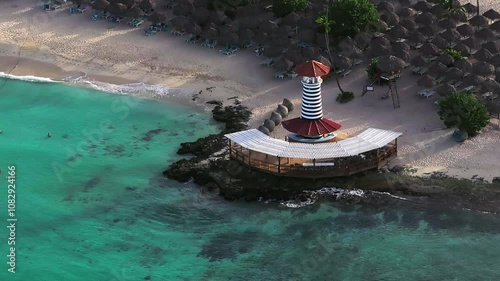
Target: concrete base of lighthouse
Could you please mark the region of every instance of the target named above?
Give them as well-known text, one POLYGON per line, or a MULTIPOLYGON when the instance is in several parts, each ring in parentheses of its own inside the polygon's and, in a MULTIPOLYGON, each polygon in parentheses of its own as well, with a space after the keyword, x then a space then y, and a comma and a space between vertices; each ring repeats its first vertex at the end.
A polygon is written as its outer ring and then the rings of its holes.
POLYGON ((292 133, 288 134, 288 141, 290 142, 311 143, 317 143, 332 142, 336 141, 337 134, 333 133, 326 134, 321 136, 313 137, 307 137, 300 135, 292 133))

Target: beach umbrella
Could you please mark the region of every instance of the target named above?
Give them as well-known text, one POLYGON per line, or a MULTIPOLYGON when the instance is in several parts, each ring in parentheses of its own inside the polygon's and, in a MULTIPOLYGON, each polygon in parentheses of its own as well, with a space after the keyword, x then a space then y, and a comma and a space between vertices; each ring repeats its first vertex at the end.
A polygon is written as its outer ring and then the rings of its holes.
POLYGON ((403 42, 395 42, 392 44, 392 48, 393 50, 398 49, 400 49, 408 52, 410 51, 410 47, 407 43, 403 42))
POLYGON ((425 56, 432 56, 436 54, 440 51, 440 49, 432 43, 426 43, 420 48, 420 52, 425 56))
POLYGON ((155 8, 155 3, 153 1, 149 0, 142 0, 139 4, 139 8, 140 8, 145 11, 147 11, 151 10, 155 8))
POLYGON ((496 54, 490 61, 490 63, 496 67, 500 67, 500 54, 496 54))
POLYGON ((420 14, 415 18, 415 22, 419 24, 426 25, 431 25, 435 23, 436 22, 436 18, 432 13, 428 12, 424 12, 420 14))
POLYGON ((385 55, 391 52, 391 48, 383 45, 377 45, 373 46, 370 46, 369 49, 369 53, 371 57, 377 57, 385 55))
POLYGON ((417 11, 409 7, 404 7, 398 11, 397 14, 400 18, 404 18, 406 19, 411 18, 417 15, 417 11))
POLYGON ((368 47, 372 39, 372 38, 368 33, 364 32, 358 32, 354 38, 356 45, 360 48, 364 50, 365 49, 368 47))
MULTIPOLYGON (((216 11, 211 11, 209 16, 209 20, 218 26, 223 24, 227 22, 228 20, 228 18, 223 11, 218 10, 216 11)), ((254 19, 249 19, 250 25, 254 24, 258 24, 257 23, 254 19)), ((245 17, 239 18, 243 25, 243 22, 247 22, 245 17)), ((251 28, 251 26, 244 26, 247 28, 251 28)))
POLYGON ((462 36, 461 35, 457 30, 453 29, 448 29, 441 33, 440 36, 441 37, 449 42, 459 42, 462 36))
POLYGON ((485 17, 481 15, 477 15, 473 17, 469 20, 469 22, 472 26, 479 27, 484 27, 488 26, 489 22, 489 20, 485 17))
POLYGON ((400 48, 396 48, 396 50, 393 46, 392 51, 392 55, 393 55, 401 59, 406 62, 410 62, 411 58, 411 57, 408 51, 405 50, 400 48))
POLYGON ((442 53, 436 60, 436 61, 441 63, 445 65, 446 66, 451 66, 454 60, 452 56, 447 53, 442 53))
POLYGON ((471 3, 467 3, 462 6, 468 14, 472 14, 477 13, 478 9, 477 6, 476 6, 471 3))
POLYGON ((296 34, 295 29, 290 26, 286 25, 280 25, 277 30, 276 34, 277 36, 286 37, 292 38, 293 37, 297 37, 295 36, 296 34))
POLYGON ((425 88, 430 88, 436 85, 436 81, 431 76, 427 75, 424 76, 417 80, 417 84, 420 86, 427 87, 425 88))
POLYGON ((394 27, 389 31, 389 35, 393 38, 396 39, 403 38, 407 38, 409 34, 408 30, 406 28, 401 25, 398 25, 394 27))
POLYGON ((463 72, 459 69, 455 67, 453 67, 448 70, 445 75, 448 81, 461 79, 463 76, 463 72))
POLYGON ((467 85, 472 85, 477 86, 481 84, 481 83, 485 81, 486 80, 482 77, 474 74, 471 74, 463 79, 464 84, 467 85))
POLYGON ((378 60, 378 67, 381 71, 386 73, 393 72, 401 70, 405 67, 406 64, 402 59, 395 56, 389 55, 385 55, 387 56, 380 57, 378 60))
POLYGON ((312 47, 302 48, 302 56, 307 59, 312 59, 316 57, 318 55, 316 54, 315 53, 315 49, 312 47))
POLYGON ((317 56, 315 60, 331 68, 332 66, 330 60, 325 57, 321 55, 317 56))
POLYGON ((491 20, 495 20, 500 19, 500 13, 499 13, 496 11, 492 9, 489 9, 489 10, 483 13, 483 16, 491 20))
POLYGON ((456 11, 451 14, 451 18, 456 21, 464 23, 468 22, 468 17, 466 13, 462 11, 456 11))
POLYGON ((426 41, 426 37, 420 32, 418 31, 413 31, 415 32, 410 32, 409 37, 408 35, 408 40, 415 43, 422 43, 426 41))
POLYGON ((157 23, 161 23, 166 21, 166 19, 165 15, 161 14, 157 12, 153 12, 148 18, 151 22, 155 24, 157 23))
POLYGON ((170 20, 171 24, 175 27, 175 29, 179 30, 183 30, 184 29, 184 25, 188 22, 187 18, 184 16, 177 16, 179 17, 174 17, 174 18, 170 20))
POLYGON ((500 72, 498 73, 497 73, 495 77, 495 81, 499 82, 500 84, 500 72))
POLYGON ((495 92, 496 93, 500 93, 500 84, 496 81, 493 79, 486 79, 485 81, 481 83, 481 86, 489 91, 495 92))
POLYGON ((477 45, 477 41, 472 37, 470 37, 461 41, 464 45, 465 45, 471 49, 472 49, 476 48, 478 44, 477 45))
POLYGON ((399 22, 399 18, 394 12, 386 11, 382 14, 381 13, 380 19, 384 22, 389 26, 396 26, 399 22))
POLYGON ((441 5, 434 5, 429 11, 429 12, 438 17, 442 17, 445 13, 445 10, 443 6, 441 5))
POLYGON ((252 30, 248 29, 241 29, 239 32, 239 37, 242 42, 246 42, 251 41, 255 38, 255 34, 252 30))
POLYGON ((447 84, 449 83, 444 83, 444 84, 437 88, 436 92, 437 92, 440 96, 445 97, 451 94, 456 92, 456 88, 454 86, 447 84))
POLYGON ((104 0, 97 0, 91 4, 91 7, 95 10, 103 11, 107 11, 107 10, 110 5, 110 3, 108 1, 104 0))
POLYGON ((178 4, 173 7, 172 12, 174 16, 188 16, 190 13, 192 9, 192 6, 186 4, 180 5, 182 4, 178 4))
POLYGON ((204 37, 210 40, 214 40, 214 39, 218 38, 219 34, 217 28, 214 26, 216 25, 206 25, 203 31, 203 37, 204 37))
POLYGON ((342 51, 343 52, 348 50, 354 47, 355 46, 355 42, 351 37, 347 36, 339 42, 338 46, 342 51))
POLYGON ((438 20, 438 25, 443 28, 450 29, 455 29, 457 27, 457 23, 456 21, 452 19, 445 18, 439 21, 438 20))
POLYGON ((229 34, 222 35, 222 33, 219 37, 219 41, 220 41, 226 44, 234 44, 232 45, 238 44, 238 39, 239 39, 237 34, 233 33, 229 33, 229 34))
POLYGON ((462 59, 455 61, 454 60, 453 66, 459 69, 463 72, 465 73, 467 72, 471 72, 472 70, 472 64, 467 60, 463 58, 462 59))
POLYGON ((263 21, 263 22, 259 24, 258 29, 261 31, 259 32, 264 32, 268 34, 273 34, 277 31, 278 27, 276 23, 268 21, 263 21))
POLYGON ((316 37, 316 33, 314 30, 307 28, 299 28, 298 33, 298 38, 300 41, 307 42, 314 42, 316 37))
POLYGON ((482 61, 488 61, 492 59, 493 55, 490 51, 484 48, 482 48, 474 54, 474 56, 477 60, 482 61))
POLYGON ((338 69, 348 69, 352 67, 352 65, 353 65, 351 60, 345 56, 336 56, 333 58, 335 66, 338 69))
POLYGON ((198 35, 202 34, 202 28, 197 24, 193 21, 188 21, 185 26, 185 30, 186 32, 191 34, 198 35))
POLYGON ((459 26, 455 29, 463 36, 461 37, 473 36, 475 34, 475 30, 474 29, 471 25, 467 24, 463 24, 459 26))
POLYGON ((470 53, 470 48, 464 44, 460 42, 453 47, 454 50, 458 51, 464 56, 468 56, 470 53))
POLYGON ((144 16, 145 14, 143 10, 136 6, 130 9, 129 8, 125 14, 129 17, 133 17, 132 18, 144 16))
POLYGON ((431 40, 431 43, 435 45, 437 47, 441 49, 446 49, 449 45, 450 43, 443 38, 439 36, 438 36, 431 40))
POLYGON ((302 56, 300 51, 296 51, 292 52, 287 52, 286 55, 287 59, 288 59, 293 62, 295 66, 299 65, 307 61, 303 56, 302 56))
POLYGON ((377 27, 375 31, 383 32, 387 32, 389 29, 389 27, 387 23, 381 20, 380 19, 376 25, 376 27, 377 27))
POLYGON ((285 58, 279 58, 274 64, 274 66, 277 70, 282 71, 287 71, 293 68, 293 62, 285 58))
POLYGON ((430 11, 430 9, 434 6, 426 1, 418 1, 413 7, 415 10, 424 12, 426 11, 430 11))
POLYGON ((417 55, 411 62, 412 65, 416 67, 423 67, 428 65, 428 60, 421 55, 417 55))
POLYGON ((439 62, 435 62, 429 69, 429 74, 434 75, 437 77, 441 76, 447 69, 447 67, 443 64, 439 62))
POLYGON ((282 23, 286 25, 293 26, 295 26, 298 22, 300 20, 300 16, 296 13, 294 11, 283 18, 282 23))
POLYGON ((424 35, 424 36, 429 37, 435 36, 437 33, 437 28, 433 25, 424 25, 424 26, 418 29, 418 31, 424 35))
POLYGON ((492 75, 495 71, 495 70, 494 66, 486 62, 481 61, 476 63, 473 66, 473 70, 475 74, 485 77, 492 75))
POLYGON ((495 21, 494 23, 489 26, 489 28, 493 31, 497 33, 500 33, 500 19, 499 21, 495 21))
POLYGON ((418 29, 418 25, 417 24, 414 20, 410 19, 405 19, 400 21, 400 25, 404 27, 409 31, 414 31, 418 29))
POLYGON ((201 25, 204 25, 209 21, 210 17, 210 12, 207 8, 201 7, 200 8, 196 8, 193 10, 192 11, 192 17, 196 22, 197 23, 201 25))
POLYGON ((483 28, 481 29, 475 33, 475 37, 480 39, 489 40, 494 38, 495 36, 495 35, 491 29, 487 28, 483 28))
POLYGON ((351 49, 346 51, 345 54, 347 57, 352 58, 360 58, 364 56, 364 55, 363 51, 356 46, 355 46, 351 49))
POLYGON ((395 12, 395 9, 393 4, 387 1, 383 1, 378 4, 377 6, 377 10, 380 11, 384 11, 395 12))

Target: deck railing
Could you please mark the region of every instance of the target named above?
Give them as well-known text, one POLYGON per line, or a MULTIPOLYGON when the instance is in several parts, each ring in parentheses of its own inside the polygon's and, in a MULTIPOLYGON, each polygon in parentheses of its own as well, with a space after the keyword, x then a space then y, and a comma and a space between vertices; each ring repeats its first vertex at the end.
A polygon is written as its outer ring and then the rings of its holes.
POLYGON ((280 164, 270 162, 252 157, 252 152, 237 145, 233 145, 230 150, 231 152, 231 159, 235 160, 251 168, 276 175, 292 177, 319 178, 342 176, 346 176, 373 169, 381 168, 397 156, 397 146, 393 145, 388 145, 378 152, 376 150, 371 153, 366 153, 373 155, 364 159, 354 157, 336 158, 336 163, 332 166, 304 166, 301 164, 289 164, 283 158, 280 164))

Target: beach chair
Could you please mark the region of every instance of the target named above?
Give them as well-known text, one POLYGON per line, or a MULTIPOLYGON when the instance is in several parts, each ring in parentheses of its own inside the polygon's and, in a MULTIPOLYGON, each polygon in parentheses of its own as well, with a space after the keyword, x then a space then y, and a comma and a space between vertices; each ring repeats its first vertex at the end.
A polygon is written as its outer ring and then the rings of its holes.
POLYGON ((426 91, 423 95, 424 98, 428 98, 433 96, 435 92, 430 90, 426 91))
POLYGON ((437 58, 437 56, 432 56, 434 57, 430 57, 429 60, 431 62, 435 61, 437 58))
POLYGON ((190 43, 190 41, 194 39, 195 37, 195 35, 193 34, 189 34, 188 37, 183 41, 190 43))
POLYGON ((353 71, 350 69, 348 69, 342 73, 341 76, 344 77, 345 77, 351 73, 353 71))
POLYGON ((412 69, 412 73, 414 74, 418 74, 422 68, 420 67, 416 67, 412 69))
POLYGON ((478 51, 477 49, 471 49, 470 53, 471 55, 475 55, 478 51))
POLYGON ((461 92, 466 92, 470 93, 474 88, 474 85, 469 85, 471 86, 466 87, 461 90, 461 92))
POLYGON ((309 46, 310 45, 306 42, 302 42, 298 44, 298 47, 301 48, 308 48, 309 46))
POLYGON ((216 40, 215 40, 210 44, 208 45, 208 49, 209 48, 213 49, 214 48, 218 45, 218 41, 216 40))
POLYGON ((276 72, 275 74, 275 78, 280 79, 284 79, 285 75, 285 73, 281 71, 280 72, 276 72))
POLYGON ((297 77, 298 75, 295 71, 291 70, 293 71, 288 71, 286 74, 288 77, 293 79, 297 77))
POLYGON ((145 21, 141 19, 142 20, 138 20, 134 22, 133 26, 136 27, 138 27, 145 21))
POLYGON ((205 39, 205 41, 201 43, 201 46, 204 47, 208 47, 209 43, 210 45, 210 40, 209 39, 205 39))
POLYGON ((427 73, 429 69, 427 68, 421 68, 419 72, 418 71, 418 75, 422 76, 423 75, 427 73))
POLYGON ((242 47, 246 49, 252 47, 255 43, 253 41, 249 41, 245 43, 244 43, 242 47))
POLYGON ((437 79, 436 80, 437 83, 440 84, 443 82, 444 82, 445 78, 445 76, 442 76, 437 79))
POLYGON ((110 19, 111 21, 115 23, 119 23, 125 19, 124 17, 120 16, 112 16, 110 19))
POLYGON ((158 33, 157 32, 157 31, 153 29, 148 29, 150 28, 146 29, 145 30, 145 35, 148 36, 152 36, 158 33))
POLYGON ((462 81, 458 81, 456 82, 452 85, 456 88, 457 88, 462 85, 462 81))
POLYGON ((334 72, 336 73, 334 74, 338 75, 342 75, 342 73, 346 70, 344 69, 340 69, 334 72))
POLYGON ((84 7, 79 7, 77 10, 78 13, 82 13, 86 12, 89 8, 89 6, 82 6, 84 7))
POLYGON ((358 59, 354 59, 353 64, 355 66, 359 65, 363 63, 363 60, 358 59))

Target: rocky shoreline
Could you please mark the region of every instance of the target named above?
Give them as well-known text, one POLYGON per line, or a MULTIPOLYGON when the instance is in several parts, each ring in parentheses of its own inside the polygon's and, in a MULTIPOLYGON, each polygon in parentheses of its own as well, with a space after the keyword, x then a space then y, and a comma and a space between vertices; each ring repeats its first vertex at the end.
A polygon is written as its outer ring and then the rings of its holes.
POLYGON ((348 177, 315 180, 280 177, 252 170, 229 158, 227 151, 227 142, 224 138, 224 134, 247 129, 247 123, 251 116, 251 112, 236 100, 235 105, 223 106, 222 102, 216 100, 208 103, 216 105, 212 112, 215 120, 225 124, 224 129, 220 133, 201 138, 193 142, 182 143, 178 155, 192 155, 173 163, 162 173, 167 177, 182 182, 186 182, 192 179, 196 184, 202 186, 204 192, 215 192, 227 200, 266 201, 270 200, 284 202, 294 206, 306 205, 310 202, 325 198, 342 201, 347 204, 356 203, 382 203, 395 197, 421 204, 443 205, 447 207, 493 213, 500 213, 500 178, 496 178, 491 184, 479 178, 467 179, 458 179, 446 176, 440 173, 434 173, 426 177, 411 176, 414 171, 410 168, 397 166, 390 169, 385 168, 378 171, 371 171, 348 177), (360 192, 351 192, 356 189, 360 192))

